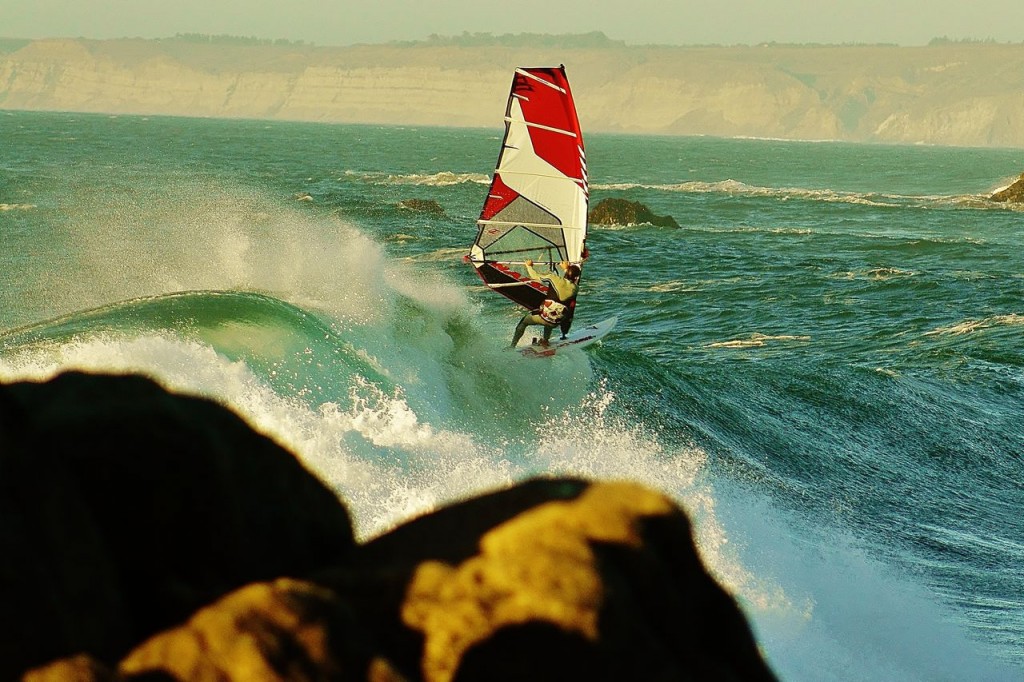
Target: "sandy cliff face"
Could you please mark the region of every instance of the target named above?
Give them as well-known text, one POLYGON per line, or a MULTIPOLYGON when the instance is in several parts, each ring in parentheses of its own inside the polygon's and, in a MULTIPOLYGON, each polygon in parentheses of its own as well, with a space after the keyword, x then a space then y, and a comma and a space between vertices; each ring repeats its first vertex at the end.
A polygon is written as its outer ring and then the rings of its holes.
POLYGON ((512 69, 519 64, 566 63, 585 130, 595 131, 765 137, 976 146, 1024 147, 1024 45, 952 45, 917 48, 879 47, 793 47, 541 49, 369 46, 345 48, 192 45, 178 41, 117 41, 41 40, 0 58, 0 108, 420 125, 493 126, 499 124, 512 69))

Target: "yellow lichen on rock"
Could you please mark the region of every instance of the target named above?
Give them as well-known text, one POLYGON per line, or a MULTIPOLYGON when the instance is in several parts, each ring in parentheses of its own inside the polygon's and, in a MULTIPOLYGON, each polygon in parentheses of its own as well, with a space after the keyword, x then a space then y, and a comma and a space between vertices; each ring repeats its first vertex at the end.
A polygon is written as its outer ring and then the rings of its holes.
POLYGON ((107 682, 114 679, 113 674, 93 658, 84 654, 58 660, 26 672, 21 678, 21 682, 107 682))
POLYGON ((137 648, 120 663, 119 670, 122 674, 136 674, 149 671, 163 671, 181 680, 263 679, 272 680, 282 678, 281 672, 275 668, 272 659, 285 659, 274 654, 287 648, 290 658, 304 660, 326 672, 333 668, 322 621, 318 616, 323 604, 329 604, 333 597, 329 590, 307 583, 289 579, 279 579, 271 583, 258 583, 247 586, 196 613, 185 625, 155 636, 137 648))
POLYGON ((503 627, 540 619, 595 641, 599 637, 598 617, 603 597, 602 576, 590 543, 596 542, 621 544, 638 549, 642 544, 637 522, 640 518, 668 514, 674 508, 672 502, 661 494, 631 483, 603 483, 590 486, 578 499, 546 503, 522 513, 488 532, 481 540, 479 554, 456 566, 434 561, 425 562, 418 567, 408 589, 402 611, 403 622, 424 634, 423 673, 427 682, 447 682, 453 676, 465 651, 503 627))

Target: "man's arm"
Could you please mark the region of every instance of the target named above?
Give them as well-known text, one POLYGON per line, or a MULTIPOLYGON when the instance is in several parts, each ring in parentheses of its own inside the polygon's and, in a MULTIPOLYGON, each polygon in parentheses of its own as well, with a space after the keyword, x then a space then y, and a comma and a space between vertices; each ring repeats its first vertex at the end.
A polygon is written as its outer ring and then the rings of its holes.
MULTIPOLYGON (((573 289, 572 285, 563 277, 553 272, 539 274, 533 269, 533 260, 526 260, 524 262, 528 275, 534 280, 546 284, 550 289, 554 291, 559 300, 564 300, 571 297, 573 289)), ((563 262, 561 265, 564 269, 568 267, 568 263, 563 262)))

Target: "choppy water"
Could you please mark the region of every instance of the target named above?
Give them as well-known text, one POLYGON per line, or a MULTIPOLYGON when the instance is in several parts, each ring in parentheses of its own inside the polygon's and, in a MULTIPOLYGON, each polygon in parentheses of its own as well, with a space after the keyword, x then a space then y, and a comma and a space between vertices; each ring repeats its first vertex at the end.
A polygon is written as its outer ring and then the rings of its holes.
POLYGON ((539 362, 501 353, 520 314, 504 299, 487 293, 460 257, 467 251, 501 135, 497 115, 495 130, 451 130, 0 112, 0 331, 0 380, 42 378, 66 368, 146 372, 171 388, 215 397, 294 450, 349 503, 363 538, 443 503, 548 471, 639 480, 674 496, 694 517, 704 560, 741 603, 773 668, 785 680, 1017 680, 1024 670, 1024 213, 984 199, 1024 170, 1024 150, 862 146, 828 143, 590 135, 587 142, 593 201, 622 196, 674 217, 680 228, 595 227, 588 241, 593 255, 583 276, 577 324, 620 315, 618 329, 594 350, 539 362), (436 199, 444 216, 413 213, 397 205, 407 198, 436 199))

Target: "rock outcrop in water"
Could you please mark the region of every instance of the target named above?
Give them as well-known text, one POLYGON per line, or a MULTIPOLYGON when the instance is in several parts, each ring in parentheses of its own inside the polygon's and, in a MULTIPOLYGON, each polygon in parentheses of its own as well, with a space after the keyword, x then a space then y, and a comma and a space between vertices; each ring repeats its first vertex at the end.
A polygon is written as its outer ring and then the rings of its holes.
POLYGON ((445 212, 442 206, 436 200, 428 199, 409 198, 398 201, 398 207, 404 209, 419 213, 425 213, 437 216, 443 216, 445 212))
POLYGON ((0 679, 46 680, 425 680, 705 679, 773 680, 741 611, 699 563, 686 516, 669 498, 637 484, 539 478, 442 508, 361 545, 355 538, 343 503, 284 449, 252 430, 232 412, 206 399, 170 394, 145 378, 67 373, 47 382, 0 385, 0 591, 5 623, 0 641, 0 679))
POLYGON ((994 193, 990 196, 990 200, 1000 202, 1008 202, 1017 203, 1024 202, 1024 173, 1013 183, 1004 189, 994 193))
POLYGON ((650 209, 640 202, 634 202, 619 198, 608 198, 602 200, 590 210, 588 219, 591 224, 618 225, 626 226, 646 224, 662 227, 680 227, 672 216, 656 216, 650 209))

